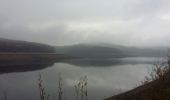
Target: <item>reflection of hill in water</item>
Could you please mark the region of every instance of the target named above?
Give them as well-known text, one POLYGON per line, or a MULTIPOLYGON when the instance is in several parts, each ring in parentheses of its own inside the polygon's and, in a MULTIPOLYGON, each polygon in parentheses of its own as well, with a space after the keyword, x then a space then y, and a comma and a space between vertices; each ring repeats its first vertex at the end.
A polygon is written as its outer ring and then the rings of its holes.
POLYGON ((7 65, 3 64, 0 64, 0 74, 8 73, 17 72, 21 72, 34 71, 43 69, 53 65, 55 63, 53 62, 50 62, 46 63, 31 63, 33 64, 28 63, 20 64, 22 63, 18 64, 19 63, 11 64, 5 64, 7 65))
POLYGON ((78 59, 74 60, 67 60, 63 62, 66 63, 80 67, 89 67, 90 66, 95 67, 99 67, 110 66, 115 65, 119 64, 117 65, 121 64, 121 61, 119 60, 103 59, 78 59))
POLYGON ((113 67, 114 65, 118 65, 133 64, 154 64, 155 62, 156 61, 152 59, 150 60, 144 60, 140 59, 142 60, 136 59, 131 59, 114 58, 110 59, 79 59, 69 60, 65 60, 64 63, 66 63, 77 66, 82 67, 110 67, 108 66, 113 67))
MULTIPOLYGON (((112 67, 117 65, 134 64, 154 64, 155 62, 155 60, 153 59, 143 59, 131 58, 133 59, 125 58, 115 58, 111 59, 75 59, 65 60, 60 62, 56 62, 57 63, 65 63, 76 66, 81 67, 112 67)), ((39 70, 44 69, 50 66, 54 66, 53 65, 55 62, 44 62, 42 63, 43 62, 35 63, 24 63, 20 62, 22 63, 7 62, 3 63, 1 61, 0 66, 0 74, 6 73, 19 72, 23 72, 39 70)))

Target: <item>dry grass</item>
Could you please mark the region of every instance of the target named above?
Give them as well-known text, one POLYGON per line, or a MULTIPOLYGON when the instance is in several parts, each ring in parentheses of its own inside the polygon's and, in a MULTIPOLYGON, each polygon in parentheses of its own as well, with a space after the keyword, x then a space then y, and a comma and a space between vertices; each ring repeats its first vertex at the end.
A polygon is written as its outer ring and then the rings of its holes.
POLYGON ((155 65, 152 72, 151 71, 150 77, 146 77, 145 82, 144 80, 144 85, 148 85, 149 87, 145 91, 141 92, 142 97, 141 95, 140 98, 141 96, 141 100, 170 100, 170 56, 168 56, 166 63, 159 64, 155 64, 155 65))
MULTIPOLYGON (((87 85, 87 76, 83 76, 85 77, 81 77, 77 84, 76 83, 75 88, 76 100, 88 100, 87 85)), ((38 85, 40 93, 40 100, 49 100, 49 95, 46 95, 45 89, 43 85, 43 80, 41 74, 39 74, 38 83, 38 85)), ((58 82, 58 89, 57 96, 57 100, 63 100, 64 97, 63 96, 64 93, 63 88, 63 80, 61 76, 61 73, 59 73, 58 82)))
POLYGON ((45 89, 43 85, 43 80, 41 74, 39 72, 38 85, 40 93, 40 100, 49 100, 49 95, 46 94, 45 89))
POLYGON ((76 100, 88 100, 88 96, 87 87, 87 76, 83 76, 85 77, 81 77, 77 84, 75 86, 76 100))
POLYGON ((145 81, 144 79, 143 84, 146 84, 153 81, 163 79, 169 74, 170 74, 170 55, 169 57, 168 55, 167 60, 165 63, 163 62, 159 64, 154 64, 154 66, 152 70, 152 71, 149 76, 145 77, 145 81))
MULTIPOLYGON (((83 76, 85 77, 81 77, 77 84, 76 83, 75 88, 76 100, 88 100, 87 84, 87 76, 83 76)), ((42 83, 43 83, 42 77, 40 73, 39 75, 38 83, 40 94, 40 100, 49 100, 49 95, 46 95, 45 89, 42 83)), ((63 93, 63 80, 61 76, 61 73, 59 73, 58 84, 57 100, 63 100, 64 96, 63 98, 64 91, 63 93)))
POLYGON ((134 89, 124 93, 116 95, 106 99, 104 100, 170 100, 170 55, 169 57, 168 55, 167 60, 165 63, 155 64, 153 68, 153 70, 148 77, 147 76, 142 85, 134 89))
POLYGON ((63 86, 62 88, 63 85, 62 80, 61 73, 59 73, 58 86, 58 100, 63 100, 63 86))

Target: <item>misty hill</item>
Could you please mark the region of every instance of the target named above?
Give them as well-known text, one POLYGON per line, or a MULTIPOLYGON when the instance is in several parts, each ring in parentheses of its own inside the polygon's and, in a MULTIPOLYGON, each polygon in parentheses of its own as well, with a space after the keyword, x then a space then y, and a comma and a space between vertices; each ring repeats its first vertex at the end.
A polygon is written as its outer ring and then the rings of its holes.
POLYGON ((58 46, 56 47, 56 51, 59 53, 61 53, 75 57, 93 58, 109 58, 126 57, 160 57, 165 56, 166 53, 167 55, 167 48, 158 47, 150 48, 144 48, 130 47, 118 45, 114 45, 100 44, 76 44, 78 45, 64 46, 58 46))
POLYGON ((80 44, 80 45, 64 46, 56 47, 56 51, 60 53, 64 53, 64 54, 76 57, 92 58, 102 58, 100 57, 105 58, 120 57, 124 57, 127 55, 123 54, 124 53, 120 50, 115 48, 109 47, 98 46, 92 45, 80 44))
MULTIPOLYGON (((36 65, 34 66, 43 65, 50 64, 50 65, 57 61, 58 61, 67 57, 61 54, 56 54, 55 48, 51 46, 44 44, 37 43, 31 42, 22 41, 16 40, 4 39, 0 38, 0 67, 5 66, 6 68, 12 66, 16 67, 16 66, 20 67, 28 65, 36 65)), ((7 70, 9 69, 5 69, 3 70, 7 70)), ((12 70, 11 68, 10 72, 12 70)))
POLYGON ((30 42, 15 40, 6 39, 0 38, 0 52, 37 52, 39 53, 46 52, 48 53, 55 52, 55 51, 54 47, 47 45, 38 43, 30 42))

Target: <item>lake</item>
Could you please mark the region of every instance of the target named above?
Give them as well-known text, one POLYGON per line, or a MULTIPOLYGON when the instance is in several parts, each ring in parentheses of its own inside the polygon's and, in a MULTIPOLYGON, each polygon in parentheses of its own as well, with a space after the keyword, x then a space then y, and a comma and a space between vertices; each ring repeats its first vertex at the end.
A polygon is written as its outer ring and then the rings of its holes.
POLYGON ((58 79, 60 72, 63 80, 64 100, 75 100, 75 92, 74 85, 77 84, 80 77, 84 76, 88 76, 88 96, 89 100, 101 100, 112 95, 129 90, 135 87, 139 86, 144 79, 152 69, 154 63, 156 63, 160 59, 155 58, 135 57, 130 57, 126 58, 104 59, 80 59, 66 60, 61 62, 57 62, 53 64, 28 65, 2 66, 0 68, 0 95, 1 99, 4 92, 6 92, 8 100, 40 100, 39 95, 38 83, 38 79, 39 73, 41 73, 44 87, 45 87, 46 93, 50 95, 50 100, 56 100, 58 89, 58 79))

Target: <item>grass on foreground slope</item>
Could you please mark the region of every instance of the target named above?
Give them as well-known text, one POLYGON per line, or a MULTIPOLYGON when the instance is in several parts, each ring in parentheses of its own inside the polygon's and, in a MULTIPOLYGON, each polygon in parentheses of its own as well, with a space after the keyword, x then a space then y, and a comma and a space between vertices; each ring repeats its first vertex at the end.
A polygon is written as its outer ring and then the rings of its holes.
MULTIPOLYGON (((55 90, 57 90, 57 94, 56 95, 52 95, 52 97, 48 92, 47 94, 46 89, 43 84, 44 81, 43 81, 41 73, 39 73, 38 83, 39 95, 40 96, 38 100, 68 100, 70 99, 65 97, 67 97, 64 92, 63 80, 60 73, 59 72, 58 83, 58 89, 55 90), (50 98, 53 97, 53 99, 50 98)), ((87 82, 87 76, 84 76, 79 79, 81 80, 78 80, 77 84, 74 85, 75 91, 75 100, 90 100, 88 99, 87 82)), ((1 100, 9 100, 8 97, 7 93, 5 92, 4 91, 2 99, 1 97, 0 96, 0 100, 3 99, 1 100)))
POLYGON ((121 94, 116 95, 106 99, 104 100, 170 100, 170 56, 168 56, 166 63, 158 64, 157 63, 153 69, 153 71, 150 75, 150 77, 146 77, 146 79, 143 83, 143 85, 132 90, 121 94))

